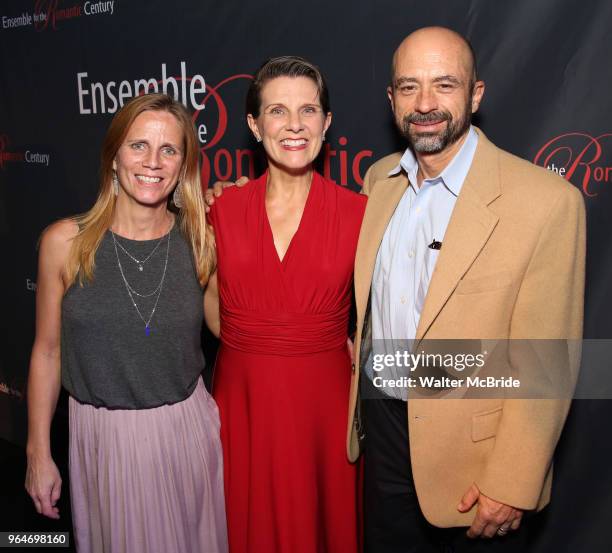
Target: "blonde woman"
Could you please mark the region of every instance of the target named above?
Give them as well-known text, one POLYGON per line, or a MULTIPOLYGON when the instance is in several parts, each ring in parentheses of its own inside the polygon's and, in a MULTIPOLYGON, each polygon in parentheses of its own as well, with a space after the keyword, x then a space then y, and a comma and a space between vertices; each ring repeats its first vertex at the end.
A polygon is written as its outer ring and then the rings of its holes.
POLYGON ((97 201, 87 213, 52 224, 42 235, 39 261, 36 336, 31 359, 28 389, 29 430, 26 487, 39 513, 57 519, 61 479, 50 452, 50 427, 61 384, 69 391, 70 435, 70 486, 75 540, 78 552, 225 552, 227 548, 218 411, 215 402, 204 388, 200 374, 205 364, 199 343, 203 314, 203 290, 214 264, 214 246, 206 231, 198 165, 198 145, 190 116, 182 105, 166 95, 152 94, 131 99, 114 117, 102 147, 100 189, 97 201), (171 195, 177 209, 169 210, 171 195))

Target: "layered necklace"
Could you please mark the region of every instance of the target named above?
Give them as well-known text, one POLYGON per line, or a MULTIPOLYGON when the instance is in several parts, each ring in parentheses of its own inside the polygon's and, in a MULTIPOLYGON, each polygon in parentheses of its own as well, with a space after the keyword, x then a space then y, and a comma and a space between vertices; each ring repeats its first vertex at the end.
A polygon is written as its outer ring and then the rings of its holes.
MULTIPOLYGON (((146 263, 154 254, 162 243, 163 239, 162 237, 157 243, 154 248, 145 259, 139 260, 134 256, 119 242, 115 241, 115 245, 119 247, 129 258, 137 264, 138 270, 142 272, 146 263)), ((113 233, 113 237, 115 236, 113 233)))
POLYGON ((155 313, 163 287, 167 271, 170 243, 171 227, 166 236, 161 237, 156 245, 146 258, 140 260, 133 255, 118 241, 114 232, 110 229, 113 241, 118 266, 123 281, 130 299, 139 317, 145 326, 145 332, 146 336, 150 336, 151 330, 151 322, 155 313), (128 282, 119 256, 118 247, 126 254, 129 259, 136 263, 138 270, 142 272, 145 264, 149 261, 160 246, 165 241, 166 243, 166 252, 164 266, 161 278, 157 286, 150 293, 140 293, 128 282), (135 296, 141 298, 147 298, 155 296, 154 304, 150 314, 147 319, 143 315, 135 300, 135 296))

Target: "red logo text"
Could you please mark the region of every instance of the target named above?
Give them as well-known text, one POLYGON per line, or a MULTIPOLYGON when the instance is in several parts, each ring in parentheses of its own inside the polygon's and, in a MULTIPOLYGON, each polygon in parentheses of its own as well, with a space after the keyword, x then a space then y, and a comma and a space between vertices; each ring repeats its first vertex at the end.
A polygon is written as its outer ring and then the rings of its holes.
POLYGON ((537 153, 534 159, 534 163, 556 172, 580 187, 586 196, 593 197, 598 195, 597 187, 603 183, 612 183, 612 167, 608 161, 611 133, 605 133, 595 137, 583 132, 571 132, 557 136, 546 143, 537 153))

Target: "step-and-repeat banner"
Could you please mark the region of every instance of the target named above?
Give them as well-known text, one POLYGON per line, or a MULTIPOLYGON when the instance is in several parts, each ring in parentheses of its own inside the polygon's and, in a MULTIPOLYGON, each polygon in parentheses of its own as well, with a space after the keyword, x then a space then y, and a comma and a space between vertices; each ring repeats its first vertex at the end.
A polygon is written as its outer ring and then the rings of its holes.
MULTIPOLYGON (((488 87, 476 122, 497 145, 567 178, 582 192, 588 211, 588 250, 585 337, 612 338, 612 239, 612 172, 611 45, 612 3, 607 0, 514 0, 510 3, 488 0, 348 0, 293 3, 275 1, 147 0, 4 0, 0 5, 0 246, 1 268, 0 436, 18 443, 25 442, 25 396, 30 348, 33 342, 38 240, 42 230, 56 219, 82 211, 93 203, 97 188, 99 152, 103 135, 115 111, 131 97, 152 90, 171 93, 192 109, 200 143, 203 185, 261 171, 261 159, 245 125, 244 98, 253 71, 268 57, 285 54, 301 55, 321 66, 330 87, 333 119, 320 169, 338 184, 358 191, 370 163, 403 146, 395 132, 386 95, 392 53, 403 37, 418 27, 435 24, 449 26, 468 36, 477 52, 480 74, 488 87)), ((561 550, 582 550, 603 532, 598 523, 610 511, 609 422, 612 410, 606 401, 576 401, 557 452, 557 480, 546 527, 535 542, 542 551, 556 543, 561 550)))

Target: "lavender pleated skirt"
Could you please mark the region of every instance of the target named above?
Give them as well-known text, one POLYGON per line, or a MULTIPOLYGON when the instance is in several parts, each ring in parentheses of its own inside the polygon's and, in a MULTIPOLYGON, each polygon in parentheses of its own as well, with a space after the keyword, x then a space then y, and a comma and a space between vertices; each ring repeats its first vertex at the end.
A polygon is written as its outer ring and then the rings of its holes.
POLYGON ((200 380, 193 394, 182 402, 145 410, 110 410, 82 404, 71 398, 69 402, 70 434, 70 490, 75 542, 78 553, 227 553, 227 536, 224 500, 222 455, 219 434, 220 423, 216 404, 200 380))

